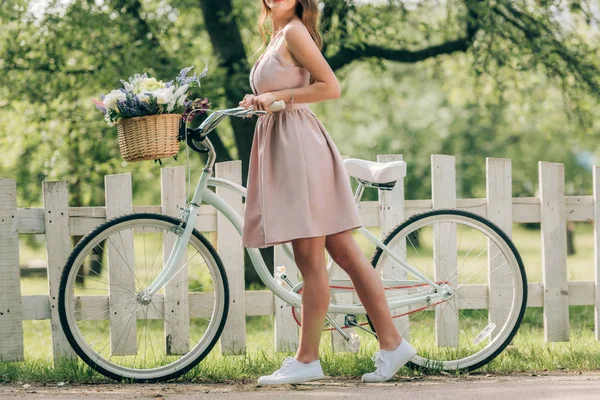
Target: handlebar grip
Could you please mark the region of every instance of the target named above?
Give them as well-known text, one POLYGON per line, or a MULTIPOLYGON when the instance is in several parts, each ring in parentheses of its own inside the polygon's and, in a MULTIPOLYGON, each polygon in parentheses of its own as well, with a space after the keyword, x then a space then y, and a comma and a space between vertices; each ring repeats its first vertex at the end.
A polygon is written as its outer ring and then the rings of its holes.
POLYGON ((273 112, 275 111, 279 111, 285 109, 286 105, 285 101, 281 100, 275 100, 269 107, 269 111, 273 112))

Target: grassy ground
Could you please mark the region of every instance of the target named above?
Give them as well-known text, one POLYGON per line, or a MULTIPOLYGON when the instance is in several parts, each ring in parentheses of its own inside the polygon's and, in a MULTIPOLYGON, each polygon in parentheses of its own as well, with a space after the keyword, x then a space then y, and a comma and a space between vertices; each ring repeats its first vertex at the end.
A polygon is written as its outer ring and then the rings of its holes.
MULTIPOLYGON (((544 343, 541 309, 528 309, 524 323, 510 346, 491 363, 471 374, 492 373, 503 374, 517 372, 536 372, 561 370, 572 371, 588 371, 600 369, 600 343, 594 339, 593 320, 593 308, 586 306, 571 307, 571 341, 559 343, 544 343)), ((294 353, 277 353, 273 352, 273 326, 272 317, 247 317, 247 354, 238 356, 220 356, 219 343, 207 358, 181 379, 187 381, 218 381, 253 379, 263 374, 270 373, 279 366, 283 358, 294 353)), ((50 347, 49 321, 31 321, 25 323, 27 361, 19 363, 0 363, 0 381, 9 382, 51 381, 98 382, 108 381, 81 362, 64 364, 54 368, 48 357, 40 357, 36 350, 45 353, 50 347)), ((329 332, 322 335, 321 350, 321 360, 325 375, 354 378, 373 369, 372 353, 377 350, 376 341, 361 335, 363 340, 359 353, 334 353, 331 349, 329 332)), ((423 373, 404 368, 398 373, 413 376, 423 373)))
MULTIPOLYGON (((495 360, 476 373, 505 373, 527 371, 533 372, 559 369, 583 371, 600 369, 600 345, 594 338, 594 325, 593 306, 570 307, 571 341, 562 343, 545 343, 543 333, 543 314, 540 308, 527 309, 524 322, 512 345, 495 360)), ((217 381, 251 379, 263 374, 272 372, 289 353, 274 353, 273 348, 273 317, 247 317, 247 350, 245 355, 224 357, 219 354, 219 344, 203 362, 184 377, 185 380, 198 381, 208 380, 217 381)), ((63 364, 53 368, 51 360, 51 334, 49 321, 24 321, 26 362, 16 363, 0 363, 0 381, 101 381, 105 379, 80 362, 63 364)), ((329 340, 331 336, 327 333, 322 335, 321 358, 324 371, 329 376, 359 377, 362 373, 373 370, 372 353, 378 349, 375 340, 365 334, 359 354, 343 353, 333 353, 329 340)), ((568 257, 568 280, 593 280, 593 236, 590 224, 578 224, 576 236, 577 254, 568 257)), ((539 231, 527 230, 515 225, 513 238, 524 260, 529 281, 541 281, 541 243, 539 231)), ((47 294, 47 283, 44 276, 22 278, 22 294, 47 294)), ((45 248, 33 249, 22 244, 20 248, 21 262, 37 258, 45 258, 45 248)), ((357 236, 364 253, 370 256, 372 249, 369 243, 357 236)), ((420 374, 405 368, 400 374, 420 374)), ((373 234, 380 234, 374 228, 373 234)))

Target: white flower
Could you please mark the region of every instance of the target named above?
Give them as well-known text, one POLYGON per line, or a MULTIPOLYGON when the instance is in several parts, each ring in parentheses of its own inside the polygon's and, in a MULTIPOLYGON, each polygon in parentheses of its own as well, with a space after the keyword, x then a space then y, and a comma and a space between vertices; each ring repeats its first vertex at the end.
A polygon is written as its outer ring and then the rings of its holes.
POLYGON ((178 97, 182 95, 186 92, 189 87, 189 85, 188 84, 184 84, 177 89, 174 94, 174 97, 178 97))
POLYGON ((139 86, 137 89, 138 93, 155 90, 165 88, 165 83, 161 81, 158 81, 154 78, 145 78, 140 81, 139 86))
POLYGON ((106 113, 104 117, 108 125, 109 126, 111 127, 115 125, 115 122, 111 121, 109 115, 108 117, 108 113, 107 115, 106 113))
POLYGON ((177 105, 181 106, 185 104, 184 103, 187 97, 187 94, 185 94, 180 97, 179 97, 177 101, 177 105))
POLYGON ((107 110, 112 109, 118 111, 117 105, 117 101, 119 100, 124 101, 126 100, 126 94, 122 92, 119 90, 113 90, 104 97, 103 102, 104 105, 107 110))
POLYGON ((138 94, 137 96, 141 102, 147 103, 150 99, 149 95, 148 93, 144 93, 142 94, 138 94))
POLYGON ((172 87, 158 89, 152 92, 152 93, 157 99, 157 103, 160 104, 168 104, 172 99, 174 90, 174 86, 170 86, 172 87))
POLYGON ((185 84, 181 86, 174 92, 174 93, 169 103, 167 108, 167 112, 171 112, 177 104, 181 105, 183 100, 178 100, 182 97, 184 97, 184 101, 186 96, 185 93, 188 88, 189 88, 189 84, 185 84))

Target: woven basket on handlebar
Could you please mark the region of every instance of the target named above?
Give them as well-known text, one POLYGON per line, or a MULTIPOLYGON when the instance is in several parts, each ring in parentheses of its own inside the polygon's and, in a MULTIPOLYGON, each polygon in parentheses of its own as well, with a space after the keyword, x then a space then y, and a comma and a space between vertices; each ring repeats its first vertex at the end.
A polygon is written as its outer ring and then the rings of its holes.
POLYGON ((161 114, 147 116, 127 118, 117 124, 119 149, 123 159, 129 162, 134 162, 148 160, 153 160, 173 156, 177 154, 179 150, 179 144, 178 137, 182 115, 180 114, 161 114))

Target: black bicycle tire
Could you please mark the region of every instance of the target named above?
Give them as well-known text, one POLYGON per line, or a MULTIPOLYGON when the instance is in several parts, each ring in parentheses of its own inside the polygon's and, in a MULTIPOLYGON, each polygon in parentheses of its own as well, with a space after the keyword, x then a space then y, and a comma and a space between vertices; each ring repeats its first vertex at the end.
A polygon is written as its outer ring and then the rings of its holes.
MULTIPOLYGON (((197 229, 193 229, 192 233, 209 251, 216 262, 223 281, 224 291, 224 302, 223 317, 212 340, 207 347, 197 358, 184 368, 172 373, 158 378, 142 379, 124 377, 107 370, 98 365, 87 356, 77 343, 67 321, 65 305, 65 295, 68 276, 75 260, 83 248, 94 238, 106 229, 120 223, 136 219, 155 219, 179 225, 181 220, 164 214, 148 213, 131 213, 111 219, 93 229, 82 238, 71 252, 66 262, 61 275, 58 297, 58 311, 62 329, 71 346, 79 357, 89 366, 96 371, 107 377, 117 381, 124 381, 140 383, 152 383, 172 380, 186 373, 200 363, 211 351, 222 334, 228 315, 230 297, 228 279, 221 258, 210 242, 197 229)), ((186 225, 184 221, 182 226, 184 229, 186 225)))
MULTIPOLYGON (((491 221, 474 213, 457 209, 437 209, 423 212, 414 215, 398 225, 387 235, 383 242, 386 246, 400 232, 412 224, 420 220, 431 216, 440 215, 457 215, 474 219, 486 225, 493 230, 506 242, 513 253, 518 263, 522 278, 523 290, 523 299, 517 320, 506 340, 489 356, 474 365, 461 368, 453 369, 450 371, 469 372, 478 369, 487 364, 497 357, 510 343, 516 334, 521 324, 526 309, 528 290, 526 274, 521 256, 513 242, 504 231, 491 221)), ((373 253, 371 260, 371 264, 375 269, 383 250, 378 246, 373 253)), ((418 371, 427 368, 409 361, 407 366, 418 371)), ((372 332, 376 332, 371 320, 367 313, 367 319, 372 332)))

